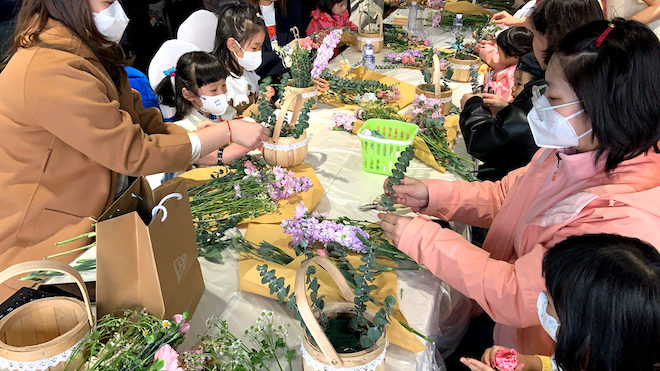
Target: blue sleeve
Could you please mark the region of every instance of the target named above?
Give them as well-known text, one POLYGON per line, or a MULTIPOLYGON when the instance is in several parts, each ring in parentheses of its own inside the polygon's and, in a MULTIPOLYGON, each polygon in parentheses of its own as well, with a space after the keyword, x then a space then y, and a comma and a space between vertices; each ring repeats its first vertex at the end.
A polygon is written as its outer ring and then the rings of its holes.
POLYGON ((159 104, 158 99, 153 90, 146 76, 140 71, 132 67, 125 67, 128 77, 131 88, 139 92, 142 98, 143 107, 146 108, 154 107, 159 108, 159 104))

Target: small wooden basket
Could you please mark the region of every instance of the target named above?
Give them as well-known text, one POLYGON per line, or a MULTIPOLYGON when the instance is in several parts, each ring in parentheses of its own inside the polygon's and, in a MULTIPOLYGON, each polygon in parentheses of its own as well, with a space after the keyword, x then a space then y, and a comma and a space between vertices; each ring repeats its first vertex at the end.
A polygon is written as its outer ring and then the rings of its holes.
POLYGON ((362 29, 362 15, 367 12, 367 7, 364 7, 359 15, 359 19, 357 37, 357 41, 356 45, 359 51, 362 51, 363 47, 367 40, 371 40, 374 48, 374 53, 379 53, 382 49, 384 44, 383 27, 383 18, 382 13, 378 10, 374 9, 377 15, 380 20, 380 26, 378 32, 367 32, 362 29))
POLYGON ((442 91, 443 84, 441 83, 440 70, 439 58, 436 54, 433 57, 433 72, 434 92, 431 92, 425 89, 427 84, 419 84, 416 88, 416 94, 426 96, 427 98, 440 99, 442 105, 442 109, 441 113, 445 116, 448 115, 451 110, 452 98, 453 91, 450 87, 447 91, 442 91))
MULTIPOLYGON (((295 293, 299 311, 304 322, 317 345, 312 345, 311 339, 304 332, 302 343, 303 356, 302 361, 303 371, 317 371, 342 370, 354 367, 368 366, 364 369, 379 371, 385 370, 386 340, 386 330, 382 333, 381 337, 369 348, 359 352, 338 354, 330 342, 317 320, 309 305, 306 293, 305 282, 307 269, 313 262, 324 268, 339 287, 345 301, 326 303, 323 311, 331 318, 346 314, 355 315, 354 293, 350 288, 338 268, 326 258, 317 256, 303 262, 297 272, 295 282, 295 293)), ((377 313, 369 308, 365 313, 365 318, 371 322, 377 313)))
POLYGON ((457 59, 453 57, 448 57, 447 60, 449 64, 454 70, 454 72, 451 78, 453 81, 462 82, 466 82, 470 81, 470 68, 475 64, 477 69, 481 66, 481 61, 478 57, 472 56, 468 56, 472 59, 465 60, 457 59))
POLYGON ((53 261, 32 261, 18 264, 0 272, 0 283, 21 274, 37 271, 54 271, 68 275, 75 281, 83 295, 84 303, 74 298, 58 297, 39 299, 19 307, 0 320, 0 371, 33 370, 53 371, 74 370, 83 362, 82 356, 68 363, 70 356, 77 346, 89 333, 94 324, 88 292, 80 275, 75 269, 64 263, 53 261))
MULTIPOLYGON (((315 81, 313 85, 307 88, 301 88, 293 87, 289 86, 285 87, 285 91, 290 94, 291 93, 300 93, 303 99, 303 103, 311 99, 315 100, 314 104, 312 105, 310 109, 314 109, 318 102, 318 85, 315 81)), ((293 107, 289 107, 288 110, 293 111, 293 107)))
POLYGON ((307 156, 308 150, 308 141, 306 131, 297 139, 293 137, 280 137, 282 126, 286 116, 287 111, 293 102, 292 116, 289 125, 295 125, 300 111, 303 105, 304 98, 300 92, 290 91, 281 107, 272 138, 263 143, 263 152, 264 160, 269 164, 274 166, 291 167, 301 164, 307 156))

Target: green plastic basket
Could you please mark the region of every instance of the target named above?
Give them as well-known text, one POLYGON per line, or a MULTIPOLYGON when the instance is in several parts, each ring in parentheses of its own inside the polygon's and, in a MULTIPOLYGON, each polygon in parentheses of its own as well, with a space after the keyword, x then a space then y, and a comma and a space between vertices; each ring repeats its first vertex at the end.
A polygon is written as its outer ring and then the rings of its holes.
POLYGON ((417 133, 418 127, 417 125, 394 120, 374 119, 368 119, 356 134, 361 141, 362 150, 363 169, 368 172, 386 175, 391 175, 391 171, 394 167, 400 155, 413 141, 417 133), (372 132, 376 131, 386 138, 378 138, 371 136, 365 136, 363 131, 368 129, 372 132))

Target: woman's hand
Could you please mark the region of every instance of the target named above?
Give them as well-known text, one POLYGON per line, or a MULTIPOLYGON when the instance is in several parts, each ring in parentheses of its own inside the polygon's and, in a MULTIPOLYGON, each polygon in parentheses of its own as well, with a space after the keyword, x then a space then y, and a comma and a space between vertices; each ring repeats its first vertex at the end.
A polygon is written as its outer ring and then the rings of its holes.
POLYGON ((509 104, 508 102, 496 95, 488 93, 481 94, 483 99, 485 104, 486 104, 490 107, 491 111, 494 116, 502 109, 508 106, 509 104))
POLYGON ((491 361, 499 350, 510 350, 510 348, 502 347, 503 346, 494 345, 494 346, 487 349, 482 356, 481 362, 482 362, 488 366, 492 366, 491 361))
POLYGON ((275 89, 271 86, 266 86, 266 95, 265 93, 266 98, 270 100, 271 99, 275 96, 275 89))
POLYGON ((413 219, 409 217, 400 216, 387 212, 389 213, 381 213, 377 216, 382 220, 381 225, 382 230, 383 228, 383 236, 391 240, 395 246, 398 246, 401 236, 406 227, 413 219))
MULTIPOLYGON (((460 361, 467 366, 470 370, 475 371, 496 371, 495 369, 486 364, 474 359, 468 358, 461 358, 460 361)), ((525 365, 520 362, 514 371, 522 371, 525 369, 525 365)))
POLYGON ((386 188, 390 180, 386 180, 383 187, 386 195, 396 197, 395 203, 411 207, 414 211, 418 212, 428 206, 429 200, 429 195, 427 186, 419 180, 409 177, 405 177, 402 181, 402 185, 392 185, 392 189, 395 191, 395 195, 388 192, 386 188))
POLYGON ((255 149, 261 147, 263 142, 267 141, 270 133, 269 129, 265 128, 261 124, 244 121, 232 120, 232 136, 234 142, 248 149, 255 149))

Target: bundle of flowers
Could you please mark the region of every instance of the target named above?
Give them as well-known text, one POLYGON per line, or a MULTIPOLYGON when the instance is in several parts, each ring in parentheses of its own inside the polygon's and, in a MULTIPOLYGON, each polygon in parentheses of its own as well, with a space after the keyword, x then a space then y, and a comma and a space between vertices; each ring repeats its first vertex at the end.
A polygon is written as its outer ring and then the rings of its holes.
POLYGON ((429 8, 436 9, 444 9, 444 7, 446 4, 446 0, 428 0, 425 2, 425 6, 429 8))
POLYGON ((400 28, 386 28, 384 31, 384 42, 386 46, 397 52, 413 48, 426 48, 430 47, 434 44, 428 39, 408 34, 408 32, 400 28))
POLYGON ((328 94, 337 97, 343 103, 372 103, 387 104, 401 99, 401 93, 396 85, 386 85, 378 81, 370 80, 358 80, 336 76, 325 72, 321 77, 328 82, 329 86, 328 94))
POLYGON ((321 74, 327 66, 328 62, 334 55, 335 49, 339 43, 341 39, 343 33, 342 29, 336 29, 329 32, 325 37, 322 45, 318 50, 316 59, 314 60, 313 67, 311 74, 311 78, 319 78, 321 74))
POLYGON ((177 354, 174 348, 183 342, 185 333, 189 331, 190 326, 187 322, 188 313, 178 314, 169 320, 161 320, 147 313, 145 309, 139 310, 131 309, 107 315, 99 319, 94 329, 78 346, 72 353, 70 360, 84 358, 84 369, 89 371, 122 370, 149 371, 164 370, 182 371, 177 354))
POLYGON ((353 130, 353 126, 357 119, 355 116, 340 112, 332 114, 335 121, 333 126, 330 127, 331 130, 340 131, 349 131, 349 132, 353 130))
POLYGON ((189 193, 191 197, 190 204, 197 237, 199 255, 211 260, 221 260, 221 249, 218 249, 219 241, 224 235, 225 230, 235 227, 244 219, 255 218, 268 213, 277 211, 277 201, 287 198, 294 194, 307 191, 314 184, 308 177, 295 177, 293 172, 278 167, 270 168, 261 160, 257 160, 251 157, 245 157, 234 162, 226 169, 222 169, 213 175, 211 179, 204 184, 190 189, 189 193))
POLYGON ((440 67, 443 71, 446 67, 446 61, 444 58, 450 53, 443 52, 435 48, 429 48, 424 50, 416 49, 410 49, 399 52, 385 54, 384 59, 385 65, 375 67, 378 68, 388 69, 401 66, 408 67, 432 67, 433 55, 439 55, 441 64, 440 67))

